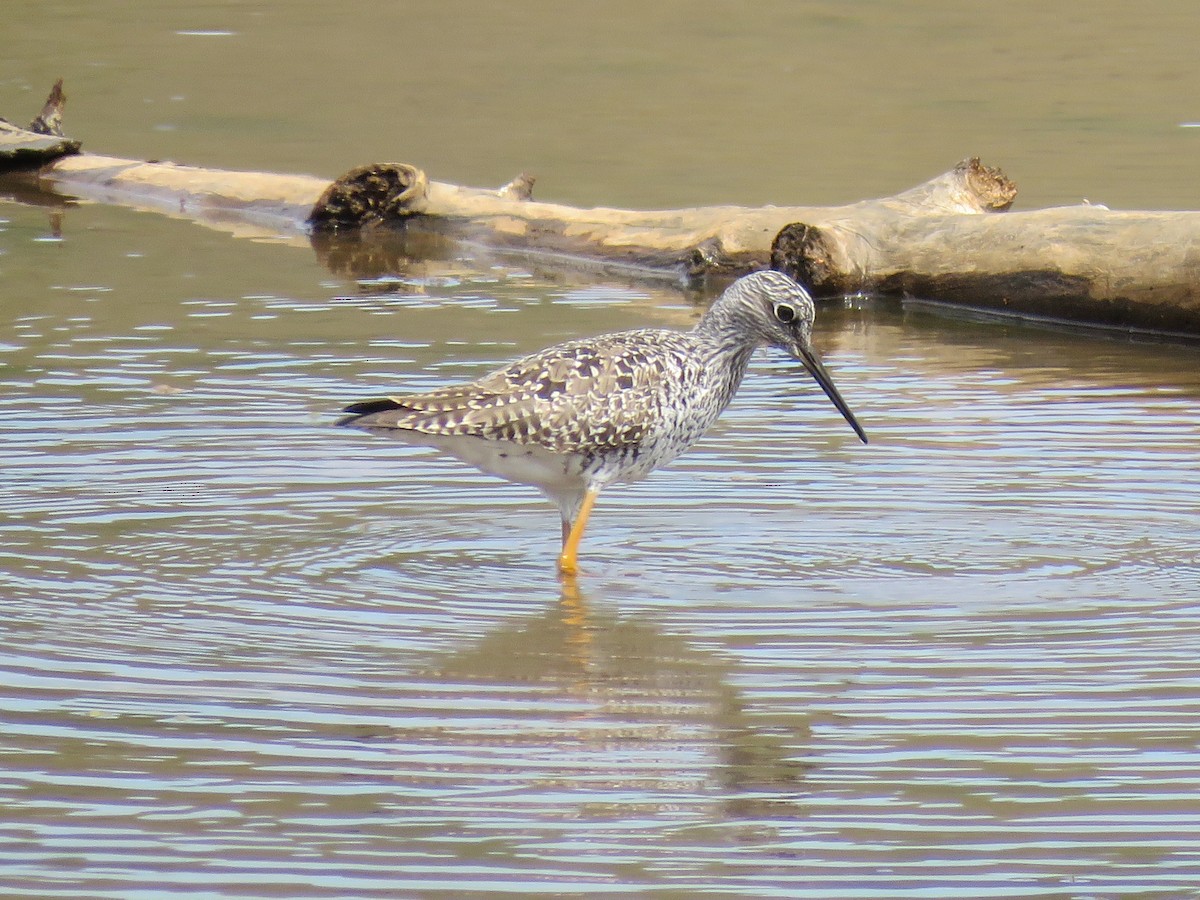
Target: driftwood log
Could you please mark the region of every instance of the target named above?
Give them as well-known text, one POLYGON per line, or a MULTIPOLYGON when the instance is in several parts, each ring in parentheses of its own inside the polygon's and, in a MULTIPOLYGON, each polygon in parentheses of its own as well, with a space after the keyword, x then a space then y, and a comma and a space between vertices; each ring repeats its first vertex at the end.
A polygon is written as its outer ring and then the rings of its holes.
MULTIPOLYGON (((324 255, 345 256, 347 246, 371 248, 374 234, 396 233, 473 242, 506 251, 566 256, 673 276, 735 275, 770 266, 792 274, 821 296, 867 294, 906 296, 999 312, 1131 330, 1200 336, 1200 212, 1122 212, 1092 205, 1012 212, 1017 187, 998 170, 972 159, 923 184, 893 196, 836 207, 771 206, 756 208, 728 206, 652 211, 572 207, 532 199, 533 178, 523 175, 499 189, 468 188, 430 180, 421 169, 403 163, 359 166, 332 183, 315 177, 215 170, 174 164, 112 158, 66 151, 31 174, 44 189, 88 199, 151 208, 241 230, 259 228, 308 240, 324 255)), ((61 123, 61 88, 58 84, 39 120, 61 123)))

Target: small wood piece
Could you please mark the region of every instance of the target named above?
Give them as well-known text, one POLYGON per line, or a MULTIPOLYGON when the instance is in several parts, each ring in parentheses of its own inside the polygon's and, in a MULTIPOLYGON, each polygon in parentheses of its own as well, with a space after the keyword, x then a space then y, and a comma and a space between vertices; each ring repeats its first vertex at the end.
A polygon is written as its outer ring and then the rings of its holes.
POLYGON ((64 137, 62 130, 62 114, 66 98, 62 88, 63 82, 60 78, 53 87, 40 113, 26 129, 14 125, 0 118, 0 171, 35 167, 63 156, 78 153, 81 146, 80 142, 64 137))
POLYGON ((65 105, 66 97, 63 88, 63 79, 59 78, 55 83, 40 113, 30 124, 29 130, 35 133, 60 137, 64 136, 62 129, 63 110, 65 105))

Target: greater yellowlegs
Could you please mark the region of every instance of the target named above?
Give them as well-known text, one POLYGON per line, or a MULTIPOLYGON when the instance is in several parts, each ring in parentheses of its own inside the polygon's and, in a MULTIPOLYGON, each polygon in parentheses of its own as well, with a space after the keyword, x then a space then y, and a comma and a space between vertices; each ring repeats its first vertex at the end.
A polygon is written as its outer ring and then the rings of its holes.
POLYGON ((524 358, 479 379, 417 395, 400 395, 352 403, 339 423, 440 448, 490 473, 538 488, 561 511, 562 547, 558 569, 567 576, 576 573, 579 543, 597 495, 612 482, 638 480, 677 457, 711 427, 737 391, 755 348, 772 344, 800 360, 864 443, 866 436, 811 345, 814 304, 808 292, 792 279, 776 271, 762 271, 738 279, 720 296, 690 332, 655 329, 628 331, 562 343, 524 358))

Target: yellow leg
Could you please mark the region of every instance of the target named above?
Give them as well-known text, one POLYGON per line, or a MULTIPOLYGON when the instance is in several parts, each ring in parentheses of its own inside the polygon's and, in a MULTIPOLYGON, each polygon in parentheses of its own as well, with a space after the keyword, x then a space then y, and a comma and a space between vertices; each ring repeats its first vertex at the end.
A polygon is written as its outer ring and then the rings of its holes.
POLYGON ((560 574, 567 576, 575 576, 578 571, 577 559, 579 546, 592 508, 599 494, 599 490, 591 489, 585 494, 581 507, 570 530, 565 539, 558 566, 560 574))

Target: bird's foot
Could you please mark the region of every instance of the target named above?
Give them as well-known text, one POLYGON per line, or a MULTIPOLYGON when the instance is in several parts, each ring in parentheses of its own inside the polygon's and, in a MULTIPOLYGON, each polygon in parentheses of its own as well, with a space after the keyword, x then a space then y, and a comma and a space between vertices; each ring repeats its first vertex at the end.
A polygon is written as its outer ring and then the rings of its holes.
POLYGON ((561 579, 573 579, 579 574, 579 568, 577 560, 574 554, 569 554, 565 552, 560 555, 558 562, 558 573, 561 579))

